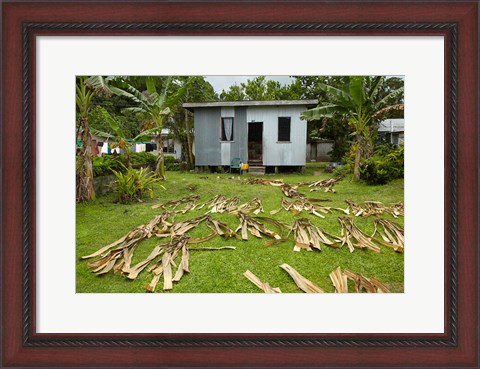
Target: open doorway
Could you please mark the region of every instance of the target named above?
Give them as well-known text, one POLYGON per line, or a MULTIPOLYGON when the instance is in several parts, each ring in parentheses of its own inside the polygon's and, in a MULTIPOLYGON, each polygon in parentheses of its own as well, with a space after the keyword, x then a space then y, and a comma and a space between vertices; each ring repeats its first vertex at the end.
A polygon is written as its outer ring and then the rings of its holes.
POLYGON ((255 164, 263 164, 263 122, 249 122, 248 125, 248 162, 255 164))

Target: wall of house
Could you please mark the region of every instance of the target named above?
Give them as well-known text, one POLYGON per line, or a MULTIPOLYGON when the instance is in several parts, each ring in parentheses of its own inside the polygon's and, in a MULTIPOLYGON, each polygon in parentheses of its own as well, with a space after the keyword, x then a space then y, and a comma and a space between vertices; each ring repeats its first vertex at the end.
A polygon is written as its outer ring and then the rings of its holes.
POLYGON ((194 116, 195 144, 194 150, 195 156, 195 162, 196 166, 206 166, 210 165, 214 166, 221 165, 221 156, 220 137, 221 133, 220 128, 221 109, 216 107, 212 108, 203 108, 195 109, 194 116))
POLYGON ((197 166, 228 166, 233 158, 241 158, 242 162, 247 162, 247 140, 246 107, 225 107, 223 108, 197 108, 194 113, 195 139, 194 151, 196 160, 195 162, 197 166), (233 130, 233 141, 221 141, 221 117, 234 117, 233 130))
POLYGON ((247 107, 235 107, 234 128, 233 127, 234 135, 234 141, 230 145, 230 161, 234 158, 240 158, 242 162, 246 163, 248 159, 247 154, 248 141, 247 120, 247 107))
POLYGON ((304 166, 305 162, 307 125, 305 121, 300 120, 300 115, 306 108, 302 106, 290 106, 274 107, 260 106, 256 107, 246 107, 196 108, 194 112, 195 142, 194 150, 196 161, 196 166, 211 166, 230 165, 232 158, 240 158, 244 163, 248 162, 248 122, 263 122, 263 165, 270 166, 304 166), (291 117, 290 142, 278 142, 278 117, 291 117), (232 142, 221 141, 221 117, 234 117, 232 142))
POLYGON ((304 166, 306 159, 306 138, 307 128, 306 121, 300 120, 300 113, 307 109, 301 106, 256 106, 247 108, 247 122, 263 122, 263 165, 268 166, 304 166), (278 117, 291 117, 290 142, 278 142, 278 117))

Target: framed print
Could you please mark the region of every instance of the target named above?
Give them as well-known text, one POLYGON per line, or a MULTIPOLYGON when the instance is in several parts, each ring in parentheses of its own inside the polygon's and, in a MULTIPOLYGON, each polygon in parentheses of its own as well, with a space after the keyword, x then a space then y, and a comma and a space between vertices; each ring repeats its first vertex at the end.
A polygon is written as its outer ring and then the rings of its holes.
MULTIPOLYGON (((358 367, 362 366, 443 367, 478 367, 478 351, 478 2, 268 2, 44 2, 2 2, 2 304, 2 365, 6 367, 148 367, 251 367, 358 367), (75 88, 86 76, 116 79, 115 91, 138 103, 156 101, 154 93, 136 95, 134 86, 120 79, 135 76, 166 76, 166 80, 204 76, 209 83, 222 80, 251 81, 262 75, 270 80, 285 81, 296 76, 345 76, 355 102, 355 84, 362 83, 363 92, 385 78, 397 81, 404 92, 401 108, 408 128, 393 132, 394 121, 389 122, 389 140, 405 139, 405 176, 398 188, 405 195, 405 260, 387 284, 394 294, 263 294, 242 292, 281 292, 244 270, 246 290, 229 285, 228 267, 218 277, 226 287, 186 284, 173 293, 165 293, 171 263, 177 282, 188 269, 189 243, 145 254, 136 267, 129 267, 135 247, 94 252, 131 230, 146 232, 141 239, 150 237, 153 228, 140 228, 141 208, 115 204, 118 213, 102 201, 96 202, 99 213, 84 214, 76 202, 76 160, 68 138, 76 134, 75 88), (117 236, 108 226, 122 219, 130 226, 117 236), (134 280, 139 272, 148 267, 151 283, 134 280), (92 271, 112 270, 112 276, 93 276, 92 271), (91 261, 83 261, 82 257, 93 252, 91 261), (127 277, 130 282, 113 273, 113 269, 127 277), (83 245, 95 241, 96 246, 89 249, 83 245)), ((234 165, 232 150, 244 139, 251 169, 280 172, 286 162, 267 161, 269 147, 262 144, 270 133, 281 152, 301 134, 292 111, 299 105, 311 109, 319 102, 297 96, 275 100, 275 133, 267 130, 268 102, 255 99, 191 102, 184 100, 185 113, 200 117, 219 111, 211 137, 196 137, 196 168, 227 165, 229 174, 194 174, 201 181, 213 181, 212 193, 229 190, 223 182, 235 183, 246 169, 240 153, 234 165), (214 144, 218 146, 219 163, 207 161, 214 144), (248 132, 238 131, 243 119, 248 132), (240 174, 230 174, 232 167, 240 174)), ((341 278, 356 280, 356 291, 386 292, 388 288, 372 276, 347 273, 329 276, 333 283, 326 292, 340 292, 341 278)), ((120 149, 120 134, 105 136, 98 129, 95 134, 101 150, 120 149)), ((232 231, 229 226, 207 216, 213 235, 232 231)), ((174 141, 167 138, 161 157, 176 152, 174 141)), ((289 146, 290 157, 299 149, 304 163, 304 136, 295 147, 289 146)), ((169 235, 177 229, 165 219, 157 219, 169 235)), ((158 142, 142 140, 134 145, 139 152, 158 142)), ((297 239, 298 260, 306 255, 302 242, 297 239)), ((162 135, 164 130, 152 125, 143 130, 162 135)), ((285 265, 281 267, 296 281, 301 278, 285 265)), ((140 84, 149 90, 154 82, 146 77, 140 84)), ((153 200, 142 200, 143 209, 155 207, 153 200)), ((388 235, 398 228, 387 228, 382 244, 388 243, 388 235)), ((109 121, 108 112, 98 109, 102 121, 109 121)), ((282 193, 297 190, 280 182, 282 193)), ((267 174, 262 181, 279 186, 267 174)), ((77 156, 82 154, 83 141, 77 145, 77 156)), ((228 246, 218 253, 228 254, 234 247, 228 246)), ((158 226, 154 237, 165 237, 158 226)), ((220 247, 207 247, 210 256, 220 247)), ((175 174, 180 187, 183 174, 175 174)), ((128 107, 138 114, 138 106, 128 107)), ((361 212, 350 203, 351 211, 361 212)))

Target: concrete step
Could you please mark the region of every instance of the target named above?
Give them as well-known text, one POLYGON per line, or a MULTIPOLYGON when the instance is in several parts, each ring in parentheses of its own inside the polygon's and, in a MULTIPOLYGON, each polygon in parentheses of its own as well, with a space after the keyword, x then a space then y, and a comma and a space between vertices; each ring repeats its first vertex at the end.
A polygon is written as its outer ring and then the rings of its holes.
POLYGON ((265 173, 265 166, 251 165, 249 165, 248 173, 251 174, 260 175, 264 175, 265 173))

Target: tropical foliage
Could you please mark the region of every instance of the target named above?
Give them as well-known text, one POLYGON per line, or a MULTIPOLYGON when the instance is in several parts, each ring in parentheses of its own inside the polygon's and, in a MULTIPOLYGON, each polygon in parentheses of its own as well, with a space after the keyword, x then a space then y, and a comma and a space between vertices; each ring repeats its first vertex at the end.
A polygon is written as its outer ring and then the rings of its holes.
POLYGON ((76 83, 76 101, 77 123, 77 139, 80 138, 82 144, 77 153, 76 198, 77 202, 88 201, 95 198, 95 193, 93 179, 92 157, 91 146, 91 136, 88 121, 89 114, 92 104, 92 99, 97 95, 111 96, 112 93, 109 87, 109 82, 115 77, 92 76, 94 77, 78 77, 76 83))
POLYGON ((404 174, 404 147, 402 143, 398 148, 388 144, 382 144, 375 149, 374 155, 363 162, 360 168, 360 178, 364 180, 369 184, 375 185, 388 183, 394 179, 403 178, 404 174))
POLYGON ((324 119, 344 119, 353 130, 353 135, 355 138, 355 154, 353 174, 354 179, 360 179, 360 166, 362 159, 368 159, 373 153, 373 149, 376 139, 376 127, 375 123, 392 111, 403 111, 403 86, 393 90, 384 96, 380 93, 385 82, 385 77, 379 76, 374 77, 362 76, 350 76, 342 89, 325 84, 318 84, 319 88, 325 93, 327 97, 326 101, 320 103, 318 107, 306 111, 302 113, 302 118, 311 121, 316 121, 324 119))
POLYGON ((125 168, 126 172, 112 170, 116 178, 115 184, 116 186, 116 192, 118 195, 118 200, 122 203, 127 203, 135 200, 139 200, 147 194, 153 199, 153 185, 161 180, 146 168, 141 168, 138 170, 131 168, 125 168))
POLYGON ((149 137, 154 139, 157 145, 159 154, 156 165, 155 172, 160 178, 165 179, 165 170, 164 163, 162 130, 166 119, 170 113, 170 109, 167 105, 167 95, 168 87, 172 77, 166 77, 164 81, 159 80, 159 77, 145 77, 146 92, 141 92, 131 84, 125 82, 123 88, 112 87, 112 91, 117 95, 126 97, 137 105, 123 109, 126 111, 143 114, 147 120, 147 126, 136 139, 145 138, 149 137), (160 94, 157 90, 157 87, 163 89, 160 94))

